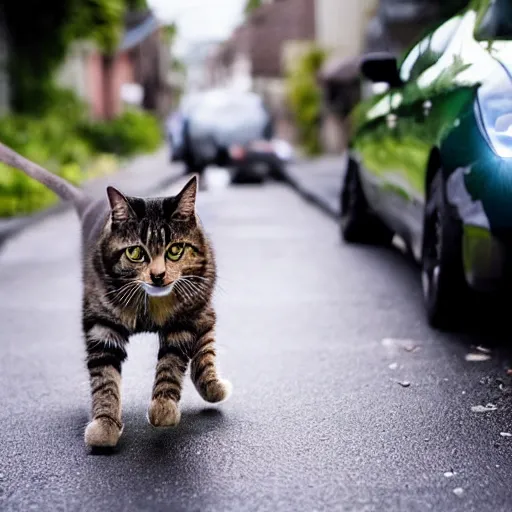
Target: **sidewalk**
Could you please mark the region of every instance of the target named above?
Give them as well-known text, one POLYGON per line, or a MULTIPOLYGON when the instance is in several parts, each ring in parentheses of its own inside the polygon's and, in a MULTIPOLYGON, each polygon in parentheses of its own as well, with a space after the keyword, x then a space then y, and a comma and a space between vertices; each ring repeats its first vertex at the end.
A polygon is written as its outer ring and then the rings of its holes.
POLYGON ((285 170, 288 183, 301 195, 307 200, 313 203, 329 215, 337 219, 340 212, 340 196, 343 170, 345 165, 344 160, 344 155, 327 155, 312 159, 306 159, 289 164, 285 170))
MULTIPOLYGON (((182 165, 169 162, 169 150, 165 145, 156 152, 148 155, 138 156, 128 162, 114 173, 83 183, 82 188, 93 197, 98 197, 105 192, 107 186, 112 185, 118 188, 127 195, 144 196, 149 195, 167 187, 184 174, 182 165), (143 180, 143 174, 147 176, 147 180, 143 180)), ((34 223, 61 212, 71 207, 70 203, 59 202, 53 206, 40 212, 26 216, 4 219, 0 219, 0 243, 8 237, 34 223)))

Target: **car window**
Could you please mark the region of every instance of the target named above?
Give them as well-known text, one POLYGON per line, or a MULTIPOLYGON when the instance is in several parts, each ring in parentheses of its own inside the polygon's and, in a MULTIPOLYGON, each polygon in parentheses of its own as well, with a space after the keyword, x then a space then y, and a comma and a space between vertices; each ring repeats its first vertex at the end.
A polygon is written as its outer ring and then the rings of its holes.
POLYGON ((509 39, 512 37, 512 3, 508 0, 487 0, 484 5, 487 4, 481 13, 475 31, 475 39, 480 40, 509 39))
POLYGON ((422 40, 417 45, 413 47, 404 60, 400 68, 400 74, 401 80, 405 82, 414 78, 413 69, 418 61, 419 58, 428 46, 429 41, 430 37, 422 40))
POLYGON ((461 20, 461 16, 457 16, 449 20, 444 23, 432 33, 420 41, 409 53, 405 59, 400 69, 400 76, 403 81, 416 80, 425 70, 434 65, 448 46, 458 27, 461 20))
POLYGON ((454 87, 476 83, 484 76, 493 71, 497 63, 494 59, 490 59, 488 52, 485 47, 474 39, 473 35, 477 13, 473 10, 469 10, 463 17, 455 35, 451 39, 448 46, 436 63, 425 71, 418 79, 416 83, 422 89, 427 89, 439 81, 437 87, 441 84, 445 87, 454 87))
POLYGON ((431 42, 431 49, 434 53, 439 54, 443 53, 445 51, 460 25, 462 18, 461 14, 450 19, 440 26, 433 34, 431 42))

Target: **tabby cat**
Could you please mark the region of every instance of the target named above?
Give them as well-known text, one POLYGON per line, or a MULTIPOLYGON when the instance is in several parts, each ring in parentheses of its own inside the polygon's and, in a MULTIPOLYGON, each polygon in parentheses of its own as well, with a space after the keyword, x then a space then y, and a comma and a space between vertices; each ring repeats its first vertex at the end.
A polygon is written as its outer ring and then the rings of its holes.
POLYGON ((120 389, 122 364, 127 355, 126 349, 130 335, 142 332, 156 332, 159 337, 159 350, 148 420, 154 427, 168 427, 176 425, 180 419, 179 403, 183 378, 190 362, 192 380, 201 397, 208 402, 221 402, 230 395, 231 383, 220 378, 215 365, 215 313, 211 303, 216 277, 216 269, 213 251, 195 211, 197 180, 194 176, 177 196, 151 199, 128 197, 112 187, 107 187, 107 197, 103 200, 91 200, 81 190, 0 144, 0 161, 19 169, 57 193, 62 199, 71 201, 79 214, 82 228, 83 293, 83 326, 92 396, 92 419, 85 429, 85 443, 92 447, 112 447, 117 444, 123 430, 120 389))

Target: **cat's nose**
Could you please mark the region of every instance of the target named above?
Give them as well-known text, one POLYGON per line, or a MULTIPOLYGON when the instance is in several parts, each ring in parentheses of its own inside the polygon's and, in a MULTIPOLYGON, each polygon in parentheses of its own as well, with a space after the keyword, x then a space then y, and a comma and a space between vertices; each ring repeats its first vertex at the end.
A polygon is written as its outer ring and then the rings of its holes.
POLYGON ((160 274, 155 274, 151 272, 150 275, 152 282, 156 285, 162 285, 165 276, 165 272, 159 273, 160 274))

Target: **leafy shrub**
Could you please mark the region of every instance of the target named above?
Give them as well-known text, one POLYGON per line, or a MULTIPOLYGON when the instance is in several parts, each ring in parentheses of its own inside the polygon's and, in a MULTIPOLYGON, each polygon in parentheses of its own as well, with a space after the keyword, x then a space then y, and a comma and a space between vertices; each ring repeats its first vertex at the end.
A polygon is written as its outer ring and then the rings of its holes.
POLYGON ((296 121, 300 141, 306 153, 313 155, 321 151, 319 121, 321 110, 321 91, 317 83, 317 74, 326 57, 326 52, 313 44, 295 63, 287 75, 287 94, 288 102, 296 121))
MULTIPOLYGON (((116 169, 117 159, 115 155, 128 156, 157 149, 162 140, 162 133, 157 119, 149 114, 132 110, 126 112, 114 120, 98 123, 87 121, 85 114, 87 110, 83 104, 72 92, 60 89, 54 89, 52 106, 39 118, 13 114, 0 118, 0 141, 29 159, 45 167, 75 184, 80 184, 85 178, 100 176, 116 169)), ((0 164, 0 217, 32 212, 49 206, 58 200, 56 195, 43 186, 16 169, 0 164)))
POLYGON ((162 141, 162 132, 158 120, 153 116, 145 112, 134 110, 128 110, 114 120, 97 123, 90 123, 83 126, 81 132, 86 140, 98 151, 105 153, 113 153, 122 156, 130 156, 137 153, 150 152, 158 148, 162 141))

